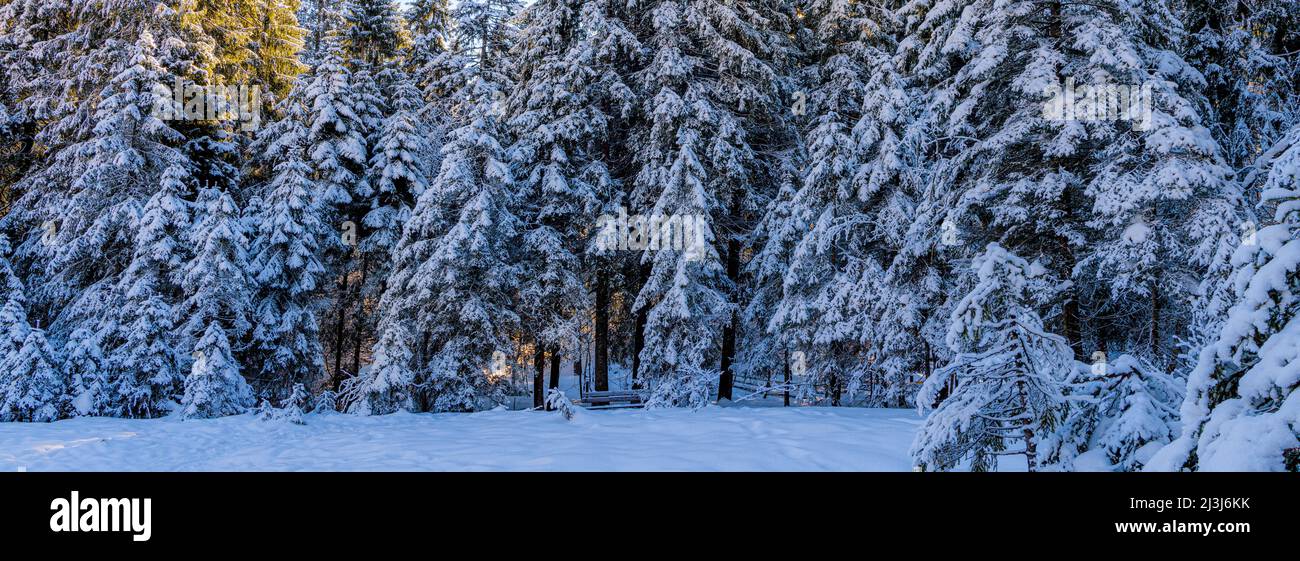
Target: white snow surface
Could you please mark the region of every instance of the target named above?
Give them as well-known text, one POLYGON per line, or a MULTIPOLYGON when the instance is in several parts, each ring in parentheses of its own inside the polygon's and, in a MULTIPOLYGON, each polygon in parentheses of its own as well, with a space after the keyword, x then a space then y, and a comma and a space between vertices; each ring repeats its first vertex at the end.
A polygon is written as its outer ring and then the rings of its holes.
POLYGON ((15 471, 909 471, 913 468, 907 452, 921 418, 911 409, 712 406, 696 411, 682 409, 582 411, 570 422, 557 413, 497 410, 468 414, 396 414, 367 417, 341 414, 305 415, 306 425, 260 421, 250 414, 214 419, 157 419, 79 418, 47 423, 0 423, 0 470, 15 471))

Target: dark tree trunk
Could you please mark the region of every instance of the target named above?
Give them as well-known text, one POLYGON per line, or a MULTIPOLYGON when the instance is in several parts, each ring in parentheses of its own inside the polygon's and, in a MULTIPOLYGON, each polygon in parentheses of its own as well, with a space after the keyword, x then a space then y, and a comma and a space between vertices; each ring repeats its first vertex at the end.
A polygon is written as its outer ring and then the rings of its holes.
POLYGON ((354 375, 359 373, 361 354, 364 338, 366 322, 364 321, 365 311, 365 302, 363 296, 363 291, 368 277, 368 256, 363 255, 361 262, 361 277, 354 289, 354 296, 356 307, 356 313, 354 321, 354 345, 352 361, 352 371, 354 375))
POLYGON ((783 358, 783 375, 784 385, 783 398, 785 407, 789 407, 791 394, 790 390, 791 376, 791 369, 789 361, 789 353, 786 351, 783 358))
POLYGON ((733 364, 736 348, 735 318, 733 314, 732 323, 724 328, 722 346, 721 371, 719 380, 718 401, 725 399, 730 400, 733 396, 733 383, 734 379, 733 364))
POLYGON ((535 373, 533 387, 533 408, 541 408, 544 404, 544 394, 545 390, 544 385, 545 355, 543 348, 540 343, 535 343, 534 363, 535 373))
MULTIPOLYGON (((1033 421, 1027 417, 1021 420, 1021 430, 1024 441, 1028 472, 1035 472, 1037 469, 1036 444, 1033 421)), ((1028 400, 1026 385, 1023 379, 1017 381, 1017 386, 1023 403, 1025 404, 1024 415, 1029 415, 1028 400)))
MULTIPOLYGON (((1028 472, 1036 472, 1037 468, 1035 425, 1030 407, 1030 401, 1028 393, 1028 386, 1023 375, 1015 382, 1019 398, 1022 404, 1022 418, 1019 423, 1024 441, 1028 472)), ((1020 339, 1019 344, 1024 355, 1029 357, 1024 341, 1020 339)))
MULTIPOLYGON (((732 399, 734 376, 733 367, 736 353, 737 315, 733 313, 727 326, 724 327, 723 333, 721 367, 718 395, 718 400, 727 399, 732 399)), ((727 254, 727 274, 734 286, 738 284, 740 243, 734 237, 728 241, 727 254)))
POLYGON ((640 354, 644 347, 644 333, 647 321, 648 311, 646 306, 638 309, 635 315, 635 327, 633 338, 632 370, 631 374, 634 388, 640 388, 640 354))
POLYGON ((608 278, 607 273, 603 271, 597 274, 595 306, 594 345, 595 358, 594 391, 608 391, 608 335, 609 307, 608 278))
MULTIPOLYGON (((633 388, 638 390, 641 386, 640 379, 640 366, 641 362, 640 355, 644 347, 645 326, 648 320, 648 306, 643 306, 635 311, 635 327, 633 335, 632 369, 631 374, 633 388)), ((637 292, 643 287, 650 274, 650 264, 640 264, 637 270, 638 283, 637 292)))
POLYGON ((558 348, 552 350, 550 365, 550 370, 549 389, 558 389, 559 387, 560 366, 561 356, 558 348))
POLYGON ((342 360, 345 344, 345 325, 348 308, 348 274, 345 261, 344 270, 339 281, 340 299, 336 321, 334 343, 334 374, 337 379, 341 380, 345 378, 342 371, 342 360))

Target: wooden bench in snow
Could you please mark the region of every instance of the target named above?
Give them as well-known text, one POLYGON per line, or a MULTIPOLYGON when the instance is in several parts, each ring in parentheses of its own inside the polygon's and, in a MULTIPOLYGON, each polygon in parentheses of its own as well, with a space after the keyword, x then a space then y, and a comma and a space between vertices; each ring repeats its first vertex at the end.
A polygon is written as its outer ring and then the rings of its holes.
POLYGON ((644 401, 641 393, 634 391, 598 391, 586 392, 579 401, 579 405, 588 409, 639 408, 644 406, 644 401))

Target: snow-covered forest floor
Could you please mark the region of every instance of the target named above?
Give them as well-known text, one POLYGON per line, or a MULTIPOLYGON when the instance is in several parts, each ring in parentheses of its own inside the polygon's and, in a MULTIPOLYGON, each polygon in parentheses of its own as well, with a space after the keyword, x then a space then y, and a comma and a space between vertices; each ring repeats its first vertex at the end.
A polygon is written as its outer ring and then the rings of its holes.
POLYGON ((204 420, 79 418, 48 423, 0 423, 0 470, 50 471, 336 471, 365 470, 546 471, 909 471, 912 465, 906 453, 921 420, 913 409, 717 406, 698 409, 582 411, 572 422, 555 413, 499 410, 468 414, 306 415, 306 425, 257 420, 252 414, 204 420))

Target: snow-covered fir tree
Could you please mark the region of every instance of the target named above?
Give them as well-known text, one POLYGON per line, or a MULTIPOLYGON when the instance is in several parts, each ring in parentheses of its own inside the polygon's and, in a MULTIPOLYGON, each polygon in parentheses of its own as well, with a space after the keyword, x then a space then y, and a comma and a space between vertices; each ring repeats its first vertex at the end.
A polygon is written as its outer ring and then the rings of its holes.
POLYGON ((1277 142, 1300 117, 1296 107, 1300 92, 1294 85, 1300 74, 1300 65, 1288 57, 1299 41, 1287 24, 1300 20, 1300 5, 1293 1, 1235 0, 1216 2, 1196 0, 1183 3, 1179 16, 1187 33, 1187 61, 1205 77, 1207 103, 1203 108, 1209 128, 1219 142, 1230 165, 1239 169, 1251 165, 1262 148, 1277 142))
POLYGON ((443 153, 442 171, 417 203, 413 218, 396 250, 396 267, 381 305, 380 341, 373 379, 363 381, 361 400, 355 411, 381 414, 399 406, 446 411, 475 409, 477 396, 492 389, 487 366, 495 352, 509 352, 509 336, 519 323, 511 301, 518 287, 519 268, 514 265, 519 226, 512 213, 515 198, 509 187, 514 184, 499 140, 500 127, 485 105, 471 122, 453 132, 443 153), (419 404, 398 404, 393 396, 405 394, 410 388, 388 382, 392 378, 378 374, 404 365, 389 365, 377 358, 399 359, 412 353, 384 347, 388 344, 413 349, 420 344, 418 370, 395 377, 410 384, 419 371, 424 398, 419 404), (449 228, 434 240, 415 240, 424 213, 447 212, 426 207, 445 204, 452 214, 449 228), (406 321, 421 331, 420 339, 396 336, 409 330, 393 324, 406 321), (427 258, 417 261, 427 251, 427 258))
POLYGON ((363 220, 366 235, 360 244, 361 251, 373 255, 377 265, 383 265, 401 235, 401 229, 408 217, 415 200, 429 185, 435 168, 430 168, 430 160, 437 157, 431 144, 432 131, 421 118, 419 111, 423 106, 420 92, 406 75, 399 73, 393 86, 391 112, 376 134, 367 176, 370 182, 368 187, 371 198, 363 220))
MULTIPOLYGON (((1295 2, 1261 2, 1245 0, 1229 2, 1188 2, 1181 15, 1188 32, 1187 59, 1205 78, 1207 126, 1223 149, 1225 160, 1235 168, 1247 201, 1257 201, 1270 165, 1285 144, 1281 140, 1290 126, 1300 121, 1297 81, 1300 77, 1300 64, 1285 55, 1300 47, 1300 39, 1281 22, 1300 18, 1300 5, 1295 2)), ((1236 297, 1231 277, 1234 271, 1232 250, 1219 252, 1193 294, 1193 308, 1179 368, 1184 371, 1194 369, 1200 349, 1214 340, 1236 297)), ((1241 243, 1252 243, 1262 222, 1253 204, 1246 206, 1238 224, 1241 243)))
POLYGON ((1061 385, 1074 368, 1072 354, 1064 339, 1046 331, 1032 301, 1043 285, 1041 266, 1033 265, 998 245, 992 244, 972 263, 977 279, 975 285, 953 309, 947 341, 955 357, 924 384, 916 398, 921 409, 931 411, 917 435, 910 453, 923 469, 950 470, 968 462, 973 471, 997 470, 999 455, 1024 455, 1029 471, 1035 471, 1040 463, 1039 443, 1054 424, 1063 399, 1061 385))
POLYGON ((306 32, 304 39, 304 47, 299 57, 309 65, 314 64, 321 56, 330 35, 344 28, 344 9, 347 5, 329 0, 303 0, 297 12, 297 19, 306 32))
POLYGON ((110 294, 122 304, 96 326, 103 335, 116 395, 113 408, 121 415, 147 417, 158 416, 169 410, 169 403, 180 396, 184 377, 174 330, 178 323, 177 307, 180 303, 181 294, 173 279, 183 266, 185 239, 192 221, 189 205, 179 197, 186 175, 178 165, 172 165, 164 174, 160 188, 147 202, 132 225, 135 235, 133 256, 110 294))
POLYGON ((753 186, 770 184, 770 157, 758 143, 779 146, 783 135, 781 117, 787 109, 782 97, 784 62, 791 52, 787 40, 794 11, 783 1, 700 2, 665 0, 644 5, 644 21, 637 29, 642 45, 654 51, 634 86, 641 99, 644 122, 631 132, 636 169, 629 202, 646 216, 692 221, 674 248, 644 253, 642 260, 651 267, 632 307, 646 309, 645 344, 638 357, 656 404, 681 405, 688 396, 663 392, 695 384, 661 383, 670 378, 703 376, 716 366, 720 371, 719 395, 729 397, 735 352, 739 254, 748 216, 763 208, 765 193, 753 186))
POLYGON ((30 329, 22 345, 0 363, 4 373, 0 381, 0 421, 51 422, 66 416, 69 408, 66 380, 57 368, 58 360, 47 341, 43 329, 30 329))
MULTIPOLYGON (((463 80, 451 96, 457 103, 451 112, 462 125, 451 132, 442 151, 441 169, 430 187, 419 196, 393 254, 394 266, 380 304, 375 361, 368 376, 360 377, 348 388, 349 411, 364 414, 381 414, 400 409, 446 411, 460 411, 477 409, 479 398, 494 394, 498 374, 489 368, 496 353, 511 353, 510 338, 520 323, 512 302, 520 281, 517 260, 519 230, 513 177, 505 152, 505 131, 499 117, 501 84, 494 81, 501 69, 497 24, 485 25, 478 19, 471 22, 459 19, 461 40, 474 40, 476 31, 480 57, 457 56, 467 64, 458 74, 463 80)), ((467 11, 479 19, 492 12, 467 11)))
POLYGON ((1084 463, 1084 453, 1091 457, 1089 466, 1128 471, 1140 470, 1154 453, 1178 434, 1177 409, 1183 398, 1183 381, 1162 372, 1132 355, 1124 354, 1111 361, 1099 352, 1091 364, 1080 363, 1064 384, 1066 400, 1053 434, 1044 439, 1045 459, 1055 469, 1074 471, 1084 463))
POLYGON ((932 408, 912 452, 925 469, 995 469, 1000 454, 1023 453, 1034 470, 1300 470, 1293 355, 1300 117, 1300 4, 1293 0, 1098 0, 1082 3, 1027 0, 517 0, 183 1, 0 0, 0 232, 0 321, 0 419, 44 422, 72 416, 159 417, 207 418, 245 412, 259 395, 264 418, 298 420, 314 393, 318 412, 474 411, 526 392, 511 370, 531 353, 539 369, 570 362, 592 390, 636 388, 651 406, 702 406, 732 397, 732 384, 785 384, 801 403, 932 408), (220 84, 259 87, 257 130, 194 113, 220 96, 179 100, 163 89, 220 84), (628 245, 607 218, 629 216, 628 245))
POLYGON ((553 361, 562 354, 572 355, 578 346, 582 323, 581 313, 590 308, 584 252, 595 233, 591 219, 611 197, 612 179, 600 151, 606 139, 608 116, 593 100, 591 85, 597 80, 592 51, 580 26, 581 2, 566 0, 543 0, 528 7, 521 16, 521 33, 514 57, 519 61, 517 84, 506 103, 507 119, 516 140, 509 150, 524 205, 520 218, 524 221, 523 243, 524 275, 528 278, 519 297, 520 312, 533 344, 551 353, 553 361))
POLYGON ((1294 359, 1296 330, 1299 325, 1294 288, 1300 263, 1300 203, 1300 127, 1293 128, 1280 142, 1283 148, 1270 163, 1262 199, 1274 209, 1274 223, 1258 231, 1254 244, 1242 244, 1233 256, 1235 301, 1212 341, 1201 349, 1187 383, 1186 398, 1181 407, 1182 431, 1178 439, 1160 451, 1147 467, 1154 470, 1300 471, 1300 461, 1295 452, 1300 440, 1295 428, 1300 421, 1300 401, 1296 399, 1297 378, 1285 365, 1294 359))
POLYGON ((370 67, 377 67, 396 52, 401 40, 401 22, 396 3, 391 0, 349 0, 345 3, 344 12, 345 30, 344 35, 349 56, 370 67))
POLYGON ((96 334, 88 329, 81 328, 72 332, 62 350, 63 360, 59 368, 68 381, 71 410, 68 414, 76 416, 97 416, 110 414, 113 397, 111 384, 108 376, 107 365, 99 338, 96 334))
POLYGON ((83 113, 50 124, 39 133, 52 150, 46 161, 33 169, 17 186, 22 194, 4 220, 6 227, 25 234, 14 258, 32 288, 32 305, 57 340, 80 326, 100 331, 113 322, 120 305, 104 305, 112 300, 112 289, 135 255, 135 224, 142 207, 163 182, 164 171, 184 175, 186 163, 177 148, 182 136, 152 113, 159 102, 152 92, 153 85, 171 81, 155 55, 157 48, 147 29, 133 44, 110 39, 116 49, 109 52, 112 79, 88 97, 96 103, 81 102, 83 113))
POLYGON ((3 305, 0 309, 0 360, 17 350, 25 340, 29 329, 26 309, 27 303, 26 289, 10 262, 12 250, 7 236, 0 235, 0 290, 2 290, 3 305))
POLYGON ((194 256, 179 271, 181 284, 184 288, 186 296, 179 308, 180 317, 184 319, 180 327, 185 342, 197 341, 202 333, 208 330, 211 322, 220 322, 229 335, 239 340, 250 331, 251 325, 249 318, 253 285, 247 253, 248 241, 240 211, 231 196, 223 190, 210 189, 200 194, 201 216, 189 234, 189 243, 194 249, 194 256))
POLYGON ((278 414, 279 418, 292 424, 300 425, 305 424, 303 419, 304 411, 310 396, 302 384, 295 384, 289 395, 281 404, 278 414))
POLYGON ((1059 294, 1040 294, 1043 316, 1066 337, 1079 359, 1086 348, 1146 348, 1145 355, 1162 368, 1172 364, 1173 340, 1189 312, 1184 295, 1233 240, 1241 200, 1217 145, 1203 124, 1200 75, 1175 53, 1183 32, 1167 3, 1145 3, 1128 10, 1112 10, 1109 5, 990 1, 927 7, 915 1, 899 10, 908 30, 896 54, 920 99, 919 115, 907 133, 925 144, 929 184, 918 209, 932 238, 951 232, 949 259, 960 258, 987 242, 1002 242, 1045 267, 1058 281, 1059 294), (1064 105, 1060 101, 1085 96, 1097 91, 1106 101, 1064 105), (1107 88, 1121 85, 1131 94, 1120 104, 1107 88))
POLYGON ((299 57, 299 53, 304 49, 307 30, 300 26, 297 15, 302 5, 301 0, 265 0, 257 2, 253 13, 256 24, 252 33, 254 39, 252 69, 255 84, 262 88, 264 106, 260 109, 267 110, 273 108, 275 102, 287 95, 294 84, 296 76, 308 67, 299 57))
POLYGON ((228 336, 216 318, 210 319, 204 332, 195 344, 190 371, 185 381, 185 388, 180 410, 181 417, 185 419, 206 419, 243 413, 253 405, 253 391, 241 374, 239 366, 232 354, 228 336))
POLYGON ((7 239, 0 236, 0 281, 4 282, 4 303, 0 310, 0 421, 52 421, 64 415, 65 396, 61 375, 57 375, 55 359, 44 340, 44 335, 31 327, 27 318, 25 288, 15 274, 8 260, 9 248, 7 239))
POLYGON ((282 395, 288 392, 294 383, 311 383, 324 374, 323 353, 319 337, 318 314, 322 306, 319 295, 327 276, 323 263, 325 248, 338 243, 337 232, 324 220, 329 214, 321 187, 311 179, 310 161, 306 152, 310 135, 307 123, 308 110, 302 91, 308 83, 302 82, 284 102, 284 117, 264 130, 258 145, 264 147, 271 170, 271 180, 264 186, 257 230, 251 242, 249 263, 256 290, 253 300, 253 328, 245 373, 259 390, 269 390, 282 395))
POLYGON ((307 152, 314 178, 323 190, 322 201, 340 208, 354 201, 355 191, 362 182, 367 161, 366 136, 368 132, 362 119, 365 112, 357 103, 359 99, 355 93, 352 72, 344 63, 342 47, 333 36, 326 43, 322 58, 306 79, 301 100, 306 109, 306 124, 309 130, 307 152))
POLYGON ((516 39, 517 29, 512 21, 523 5, 522 0, 458 0, 452 7, 450 16, 454 23, 452 30, 454 45, 453 50, 472 59, 472 72, 486 82, 502 86, 509 82, 511 74, 510 59, 504 55, 509 52, 516 39))
POLYGON ((892 14, 893 3, 828 0, 808 3, 802 10, 813 40, 812 59, 802 78, 809 88, 798 93, 796 113, 807 114, 807 160, 798 190, 790 192, 771 209, 781 220, 767 226, 772 236, 764 250, 784 253, 774 270, 781 274, 782 296, 766 315, 782 346, 807 356, 809 381, 872 403, 905 404, 915 387, 910 379, 924 371, 931 334, 923 332, 936 317, 929 307, 938 300, 929 272, 917 266, 917 257, 933 253, 933 235, 916 236, 910 231, 920 198, 915 144, 901 135, 910 118, 910 98, 894 62, 895 38, 900 26, 892 14))
MULTIPOLYGON (((411 49, 404 59, 407 73, 418 76, 427 65, 448 48, 449 36, 450 10, 447 0, 416 0, 410 3, 404 15, 404 19, 411 36, 411 49)), ((422 87, 427 85, 417 80, 417 86, 422 87)))

